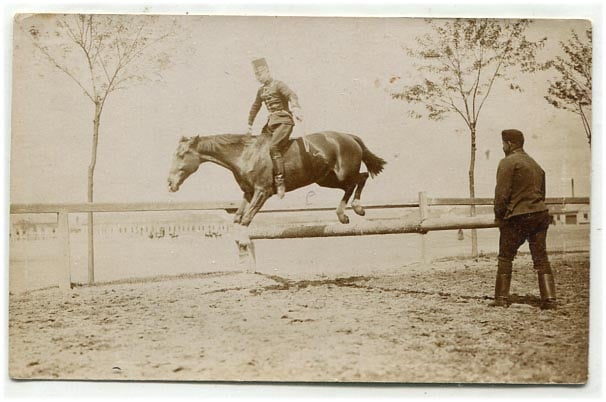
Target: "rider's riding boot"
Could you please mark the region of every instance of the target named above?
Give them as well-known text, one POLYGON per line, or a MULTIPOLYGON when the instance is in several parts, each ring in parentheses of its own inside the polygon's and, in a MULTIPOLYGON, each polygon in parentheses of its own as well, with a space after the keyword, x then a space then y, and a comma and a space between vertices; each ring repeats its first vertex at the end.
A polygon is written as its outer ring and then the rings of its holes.
POLYGON ((546 273, 538 272, 538 281, 541 299, 541 309, 546 310, 556 309, 556 298, 555 283, 553 273, 546 273))
POLYGON ((284 163, 283 159, 281 155, 273 155, 272 158, 274 172, 275 176, 274 179, 276 188, 277 196, 281 199, 283 198, 285 193, 284 174, 284 163))
POLYGON ((489 306, 494 307, 508 307, 510 303, 509 302, 509 295, 512 273, 512 262, 508 261, 499 260, 497 274, 495 284, 495 293, 494 302, 490 303, 489 306))

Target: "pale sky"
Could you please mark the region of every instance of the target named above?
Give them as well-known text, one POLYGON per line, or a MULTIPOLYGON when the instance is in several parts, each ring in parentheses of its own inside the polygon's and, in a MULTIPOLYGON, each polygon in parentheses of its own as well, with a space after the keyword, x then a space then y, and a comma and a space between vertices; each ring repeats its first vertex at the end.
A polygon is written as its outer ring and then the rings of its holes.
MULTIPOLYGON (((306 122, 295 127, 293 136, 327 129, 358 134, 371 150, 389 162, 382 174, 368 183, 362 198, 368 203, 412 201, 422 189, 431 197, 468 197, 469 134, 461 118, 456 116, 439 122, 410 119, 406 102, 393 100, 384 89, 392 74, 412 79, 417 73, 401 46, 413 44, 413 37, 427 28, 423 19, 380 19, 236 17, 207 17, 187 16, 178 21, 191 38, 170 43, 178 63, 162 74, 162 80, 111 94, 102 117, 94 196, 98 202, 239 200, 241 194, 230 172, 208 163, 186 181, 179 192, 170 195, 165 186, 173 152, 181 135, 244 133, 249 109, 258 88, 249 62, 256 57, 266 57, 274 77, 287 83, 299 96, 306 122)), ((92 106, 71 79, 35 55, 27 38, 17 28, 15 32, 11 161, 10 202, 81 202, 86 200, 86 170, 89 162, 92 127, 92 106)), ((590 150, 578 115, 553 108, 543 98, 553 72, 520 76, 521 94, 496 87, 479 120, 476 171, 476 197, 492 197, 497 164, 502 157, 500 130, 515 127, 526 133, 526 149, 546 170, 548 197, 571 196, 570 179, 574 177, 576 197, 590 195, 590 150)), ((532 38, 548 36, 548 44, 539 55, 549 57, 559 50, 558 41, 566 39, 571 29, 582 33, 588 22, 576 20, 538 20, 528 30, 532 38)), ((301 205, 307 199, 320 204, 337 204, 343 192, 311 186, 288 194, 284 200, 270 200, 267 206, 301 205)), ((259 132, 267 117, 264 108, 255 121, 255 132, 259 132)))

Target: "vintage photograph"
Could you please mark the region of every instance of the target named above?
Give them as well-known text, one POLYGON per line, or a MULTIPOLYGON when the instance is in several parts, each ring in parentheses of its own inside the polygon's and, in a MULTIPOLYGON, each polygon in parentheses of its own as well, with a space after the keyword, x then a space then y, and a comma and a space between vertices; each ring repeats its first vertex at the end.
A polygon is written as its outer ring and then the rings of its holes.
POLYGON ((10 177, 8 353, 10 378, 17 380, 93 380, 468 384, 584 384, 588 382, 592 131, 592 22, 578 19, 291 17, 71 13, 67 14, 17 14, 13 22, 10 177))

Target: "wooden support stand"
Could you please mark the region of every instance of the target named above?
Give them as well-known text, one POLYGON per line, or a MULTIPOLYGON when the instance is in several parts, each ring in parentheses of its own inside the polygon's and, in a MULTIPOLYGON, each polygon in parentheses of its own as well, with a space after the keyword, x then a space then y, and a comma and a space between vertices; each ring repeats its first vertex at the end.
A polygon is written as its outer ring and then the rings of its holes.
POLYGON ((249 244, 243 244, 236 242, 238 249, 238 265, 240 270, 248 272, 256 272, 256 258, 254 244, 251 240, 249 244))
POLYGON ((238 269, 247 272, 256 272, 256 258, 254 244, 249 235, 248 228, 235 224, 233 228, 234 239, 238 250, 238 269))

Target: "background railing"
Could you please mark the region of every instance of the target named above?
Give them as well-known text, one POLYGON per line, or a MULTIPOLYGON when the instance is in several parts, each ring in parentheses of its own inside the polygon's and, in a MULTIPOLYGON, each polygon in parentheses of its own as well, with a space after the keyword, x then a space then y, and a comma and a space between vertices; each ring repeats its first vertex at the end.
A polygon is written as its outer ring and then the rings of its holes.
MULTIPOLYGON (((365 209, 419 208, 419 218, 411 220, 375 221, 347 225, 335 224, 293 225, 257 228, 253 225, 249 234, 251 239, 295 238, 310 237, 347 236, 392 233, 425 233, 436 230, 471 229, 497 227, 491 215, 479 215, 474 217, 458 216, 445 216, 434 218, 428 217, 428 209, 432 206, 486 206, 493 205, 493 198, 429 198, 422 192, 417 201, 404 203, 365 205, 365 209)), ((127 212, 186 211, 225 211, 233 214, 241 202, 213 202, 159 203, 147 202, 145 203, 64 203, 42 204, 10 204, 10 214, 29 214, 48 213, 57 214, 57 228, 56 235, 60 240, 61 248, 59 252, 64 267, 62 277, 59 282, 61 288, 71 289, 69 213, 104 212, 118 213, 127 212)), ((590 205, 589 197, 558 197, 546 199, 546 203, 552 210, 559 206, 563 207, 571 205, 590 205)), ((271 209, 261 211, 261 213, 289 213, 323 211, 334 211, 335 207, 323 207, 271 209)), ((89 283, 93 283, 92 279, 94 267, 89 267, 89 283)))

